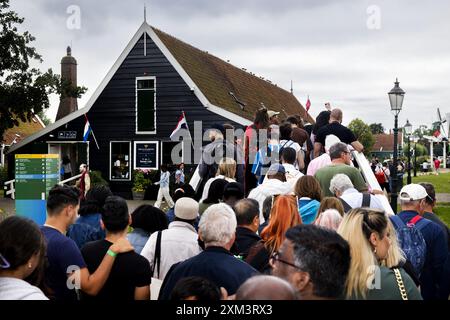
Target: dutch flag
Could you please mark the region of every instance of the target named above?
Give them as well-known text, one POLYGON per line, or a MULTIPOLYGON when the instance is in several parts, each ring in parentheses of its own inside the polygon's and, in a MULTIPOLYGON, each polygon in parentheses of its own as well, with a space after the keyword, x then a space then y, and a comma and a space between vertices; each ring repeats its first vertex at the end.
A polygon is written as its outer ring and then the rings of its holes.
POLYGON ((178 122, 176 127, 171 134, 170 136, 171 140, 172 138, 179 130, 184 129, 188 129, 186 120, 184 112, 183 112, 178 122))
POLYGON ((91 132, 91 127, 89 122, 86 116, 86 122, 84 128, 83 136, 83 140, 85 143, 88 139, 91 132))

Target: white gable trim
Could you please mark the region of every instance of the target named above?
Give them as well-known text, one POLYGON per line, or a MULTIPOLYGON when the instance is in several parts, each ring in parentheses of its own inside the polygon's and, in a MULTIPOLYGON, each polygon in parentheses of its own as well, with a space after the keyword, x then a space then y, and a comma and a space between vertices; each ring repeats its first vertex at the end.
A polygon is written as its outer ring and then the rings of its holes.
POLYGON ((213 112, 227 118, 232 121, 233 121, 242 125, 248 125, 252 123, 252 122, 245 118, 210 103, 206 97, 187 73, 160 39, 154 31, 148 24, 144 23, 146 26, 146 31, 152 40, 169 61, 174 68, 181 77, 191 89, 196 96, 205 107, 212 112, 213 112))

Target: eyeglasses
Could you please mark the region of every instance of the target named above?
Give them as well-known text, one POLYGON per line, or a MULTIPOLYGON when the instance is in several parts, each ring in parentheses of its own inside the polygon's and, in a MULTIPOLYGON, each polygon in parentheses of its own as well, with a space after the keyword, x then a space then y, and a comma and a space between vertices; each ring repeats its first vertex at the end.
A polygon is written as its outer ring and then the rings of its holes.
POLYGON ((293 267, 297 269, 301 270, 300 267, 299 267, 292 263, 284 260, 280 259, 280 254, 277 250, 277 252, 274 252, 270 258, 272 264, 276 261, 280 262, 293 267))

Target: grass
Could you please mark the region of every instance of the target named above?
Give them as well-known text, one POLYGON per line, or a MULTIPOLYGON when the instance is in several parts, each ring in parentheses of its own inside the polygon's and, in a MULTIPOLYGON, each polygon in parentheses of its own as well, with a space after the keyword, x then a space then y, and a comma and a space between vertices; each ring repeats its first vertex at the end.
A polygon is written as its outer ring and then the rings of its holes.
MULTIPOLYGON (((450 173, 442 173, 438 175, 426 175, 414 177, 412 177, 412 183, 428 182, 433 184, 435 188, 436 193, 450 193, 450 173)), ((407 174, 405 174, 404 177, 404 185, 406 184, 406 180, 407 174)))
POLYGON ((444 222, 450 227, 450 203, 437 203, 439 204, 435 207, 435 211, 434 213, 444 222))

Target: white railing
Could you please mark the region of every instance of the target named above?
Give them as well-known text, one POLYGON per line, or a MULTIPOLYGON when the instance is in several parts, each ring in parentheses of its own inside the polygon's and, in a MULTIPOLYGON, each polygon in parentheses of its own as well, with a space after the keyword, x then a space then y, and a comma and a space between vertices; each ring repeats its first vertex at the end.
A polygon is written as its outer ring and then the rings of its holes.
POLYGON ((68 179, 62 181, 58 183, 58 185, 62 185, 74 180, 75 180, 81 177, 82 174, 80 174, 75 176, 74 176, 68 179))
MULTIPOLYGON (((15 200, 15 189, 14 182, 15 184, 15 179, 11 179, 13 180, 6 181, 4 184, 5 195, 11 195, 11 199, 15 200)), ((81 174, 80 174, 67 179, 62 181, 57 184, 62 185, 69 182, 77 179, 81 177, 81 174)))
POLYGON ((6 181, 4 184, 5 195, 11 195, 11 197, 14 201, 15 197, 15 186, 14 188, 15 179, 11 179, 13 180, 6 181))

